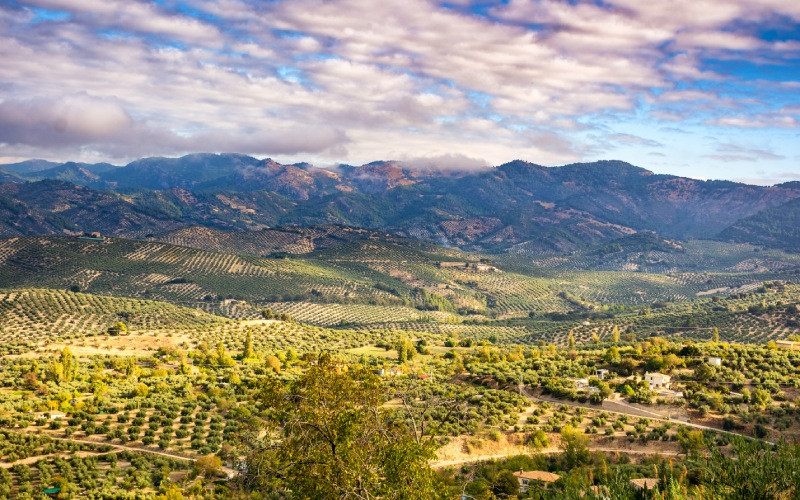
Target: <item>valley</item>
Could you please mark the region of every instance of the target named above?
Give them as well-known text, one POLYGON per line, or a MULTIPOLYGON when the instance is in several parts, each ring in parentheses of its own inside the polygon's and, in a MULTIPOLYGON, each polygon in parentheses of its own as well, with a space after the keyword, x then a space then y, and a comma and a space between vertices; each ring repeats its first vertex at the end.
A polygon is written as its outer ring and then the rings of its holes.
POLYGON ((194 226, 140 239, 100 236, 18 236, 0 240, 0 424, 14 444, 7 446, 0 465, 14 496, 30 495, 47 484, 60 484, 63 490, 103 495, 124 484, 155 495, 161 483, 217 495, 244 495, 242 460, 252 451, 243 437, 257 431, 267 414, 256 408, 266 379, 290 386, 324 365, 329 377, 349 377, 345 368, 364 369, 381 384, 381 410, 390 418, 412 423, 430 448, 431 475, 453 493, 463 484, 476 493, 501 471, 518 465, 556 471, 608 461, 615 470, 645 476, 675 460, 683 467, 700 467, 709 450, 739 450, 742 446, 800 437, 800 414, 796 410, 800 352, 780 348, 782 342, 800 339, 800 256, 775 249, 705 240, 673 241, 645 233, 558 255, 474 253, 371 230, 330 225, 278 227, 242 233, 194 226), (575 466, 567 464, 564 453, 575 439, 586 453, 575 466), (645 374, 668 373, 669 389, 652 387, 645 374), (53 468, 72 480, 53 481, 53 468))

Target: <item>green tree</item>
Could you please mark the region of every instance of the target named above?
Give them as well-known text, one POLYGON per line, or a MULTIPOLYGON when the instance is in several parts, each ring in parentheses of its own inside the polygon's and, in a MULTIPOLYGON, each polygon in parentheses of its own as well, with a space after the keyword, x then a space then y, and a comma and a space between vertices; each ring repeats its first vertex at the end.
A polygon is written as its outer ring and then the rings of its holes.
POLYGON ((78 363, 77 359, 73 354, 69 347, 65 347, 61 352, 58 359, 52 361, 47 369, 49 378, 59 383, 64 382, 69 382, 74 381, 78 371, 78 363))
POLYGON ((498 473, 493 482, 492 487, 492 492, 499 498, 504 498, 515 497, 519 491, 519 481, 511 470, 503 470, 498 473))
POLYGON ((621 356, 619 350, 616 346, 609 347, 604 355, 604 361, 609 364, 616 364, 620 362, 621 356))
POLYGON ((118 335, 123 334, 128 332, 128 329, 125 323, 119 321, 115 323, 115 324, 108 328, 107 332, 111 335, 118 335))
POLYGON ((134 357, 127 357, 122 363, 121 370, 125 375, 131 378, 138 379, 141 370, 134 357))
POLYGON ((586 435, 570 425, 565 425, 561 432, 561 448, 563 452, 562 458, 564 462, 564 467, 568 470, 588 463, 590 458, 590 453, 588 447, 589 439, 586 435))
POLYGON ((531 433, 528 439, 529 446, 537 450, 543 449, 549 447, 549 441, 546 434, 543 430, 539 429, 531 433))
POLYGON ((769 392, 765 389, 759 388, 755 388, 752 392, 750 396, 750 403, 758 408, 763 409, 767 407, 771 401, 771 397, 769 392))
POLYGON ((209 454, 198 458, 194 463, 194 469, 197 473, 209 478, 215 477, 220 471, 222 466, 222 462, 221 458, 213 454, 209 454))
POLYGON ((225 366, 230 367, 236 364, 232 357, 228 354, 224 344, 220 341, 217 347, 217 352, 215 358, 216 363, 221 366, 225 366))
POLYGON ((427 464, 434 455, 434 443, 424 441, 407 427, 402 420, 392 419, 388 410, 382 408, 384 392, 380 379, 361 365, 343 369, 327 355, 322 355, 318 363, 297 380, 286 385, 275 379, 266 379, 255 401, 266 414, 261 426, 252 430, 255 436, 264 428, 267 437, 261 440, 244 438, 247 466, 243 479, 245 487, 262 491, 277 488, 290 490, 296 498, 326 499, 351 498, 428 499, 440 496, 435 475, 427 464))
POLYGON ((253 346, 252 337, 252 331, 248 330, 246 335, 245 344, 242 355, 242 359, 250 359, 255 357, 255 354, 253 346))
POLYGON ((731 452, 715 446, 710 447, 708 458, 702 462, 706 484, 714 485, 715 490, 721 494, 714 497, 735 500, 763 500, 797 498, 797 493, 800 489, 800 476, 797 472, 800 461, 800 443, 780 444, 773 449, 767 448, 761 443, 732 437, 731 452))
POLYGON ((616 344, 619 343, 620 339, 620 333, 619 326, 615 325, 612 330, 611 338, 612 342, 616 344))
POLYGON ((181 354, 180 361, 180 373, 184 375, 187 375, 191 373, 191 365, 188 363, 187 358, 185 354, 181 354))
POLYGON ((568 347, 570 348, 574 348, 575 346, 575 339, 574 332, 572 331, 570 331, 568 337, 568 347))
POLYGON ((696 379, 701 382, 706 382, 713 379, 716 375, 716 369, 712 366, 706 363, 698 365, 694 373, 696 379))
POLYGON ((678 433, 678 440, 682 450, 686 454, 691 457, 695 457, 705 446, 705 440, 701 430, 683 430, 678 433))
POLYGON ((715 342, 719 342, 720 340, 720 333, 718 328, 716 327, 714 327, 712 333, 712 341, 715 342))
POLYGON ((399 363, 404 363, 411 360, 417 352, 413 342, 407 339, 400 339, 396 344, 395 348, 398 354, 398 359, 399 363))

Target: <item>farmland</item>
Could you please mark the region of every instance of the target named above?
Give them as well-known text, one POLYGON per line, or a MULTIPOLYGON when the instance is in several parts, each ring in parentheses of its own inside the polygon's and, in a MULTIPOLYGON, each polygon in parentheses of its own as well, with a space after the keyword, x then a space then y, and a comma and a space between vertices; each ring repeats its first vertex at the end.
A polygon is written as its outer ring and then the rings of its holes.
POLYGON ((248 475, 242 468, 273 410, 261 406, 267 387, 310 383, 307 376, 347 377, 362 370, 380 383, 380 411, 390 420, 416 432, 433 446, 430 459, 447 491, 458 492, 458 480, 478 492, 479 479, 469 479, 469 470, 488 481, 519 454, 556 473, 589 469, 594 458, 568 463, 558 457, 574 432, 585 437, 587 448, 616 458, 613 466, 633 477, 647 476, 649 467, 671 457, 691 468, 700 450, 736 452, 739 439, 754 443, 800 437, 800 415, 797 410, 800 358, 796 352, 777 349, 775 340, 800 338, 798 275, 790 257, 778 256, 784 264, 744 269, 739 263, 751 258, 748 249, 731 249, 723 264, 701 271, 689 265, 663 273, 534 265, 529 257, 473 254, 369 233, 339 229, 327 231, 264 231, 241 244, 237 236, 211 233, 206 241, 194 231, 172 233, 166 241, 59 237, 19 237, 0 241, 0 428, 0 468, 6 497, 35 498, 44 489, 58 487, 67 494, 99 499, 118 488, 117 498, 145 498, 178 493, 197 498, 246 495, 248 475), (671 374, 672 391, 653 390, 642 378, 652 370, 671 374), (481 457, 497 460, 496 464, 470 465, 481 457), (722 359, 718 368, 705 365, 710 357, 722 359))
MULTIPOLYGON (((387 241, 355 239, 302 255, 286 253, 271 257, 216 252, 158 242, 106 238, 100 242, 71 237, 23 237, 0 240, 0 282, 7 288, 38 288, 69 289, 100 295, 142 298, 198 308, 214 314, 239 318, 256 317, 261 307, 270 303, 283 308, 297 308, 287 303, 346 304, 411 307, 429 311, 454 313, 463 318, 485 316, 501 319, 527 316, 532 312, 563 312, 578 308, 591 309, 611 305, 631 306, 665 302, 693 301, 713 295, 722 296, 757 287, 764 281, 800 279, 797 266, 786 263, 772 270, 687 272, 668 274, 616 271, 573 271, 533 266, 528 259, 500 257, 488 272, 475 268, 484 257, 452 250, 387 241), (443 267, 442 263, 463 261, 467 266, 443 267)), ((375 307, 363 316, 332 312, 320 325, 338 321, 362 323, 421 319, 421 314, 396 308, 384 315, 375 307)), ((453 317, 438 315, 434 319, 452 321, 453 317)))

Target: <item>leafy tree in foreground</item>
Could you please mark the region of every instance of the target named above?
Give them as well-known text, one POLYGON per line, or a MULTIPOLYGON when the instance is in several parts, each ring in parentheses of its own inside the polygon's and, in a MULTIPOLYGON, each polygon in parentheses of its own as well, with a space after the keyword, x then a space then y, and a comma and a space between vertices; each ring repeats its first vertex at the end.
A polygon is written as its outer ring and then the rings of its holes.
POLYGON ((748 499, 759 500, 796 498, 800 488, 800 444, 781 444, 770 450, 761 443, 740 438, 733 438, 733 455, 726 454, 717 447, 709 447, 710 455, 704 463, 705 481, 707 487, 715 492, 718 498, 741 500, 748 499))
POLYGON ((340 366, 327 355, 322 355, 318 364, 307 371, 301 378, 287 386, 274 379, 266 380, 256 400, 266 417, 260 422, 267 432, 265 439, 246 442, 248 455, 243 479, 245 487, 263 492, 281 491, 291 498, 329 499, 340 498, 385 498, 428 499, 437 497, 436 477, 428 464, 434 453, 433 443, 427 443, 403 424, 390 420, 388 412, 381 408, 384 393, 380 379, 365 368, 340 366))

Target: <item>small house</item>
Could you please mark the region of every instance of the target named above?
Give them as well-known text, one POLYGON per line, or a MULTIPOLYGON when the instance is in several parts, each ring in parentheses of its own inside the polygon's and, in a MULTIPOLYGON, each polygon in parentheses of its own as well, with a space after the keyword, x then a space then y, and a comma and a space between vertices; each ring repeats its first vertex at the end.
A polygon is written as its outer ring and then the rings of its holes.
POLYGON ((589 383, 588 379, 584 378, 580 378, 582 379, 575 379, 574 382, 577 389, 586 389, 589 387, 589 383))
POLYGON ((519 492, 523 494, 527 492, 531 483, 535 481, 546 483, 551 483, 556 481, 561 478, 559 475, 545 471, 526 471, 520 470, 519 472, 515 472, 514 475, 518 480, 519 484, 519 492))
POLYGON ((722 366, 722 359, 718 357, 709 357, 707 361, 707 364, 718 367, 722 366))
POLYGON ((800 342, 798 341, 782 340, 778 340, 774 342, 778 348, 790 350, 800 350, 800 342))
POLYGON ((669 389, 671 380, 671 376, 659 373, 645 373, 645 379, 650 389, 669 389))
POLYGON ((595 373, 596 377, 601 380, 605 380, 605 379, 609 374, 609 370, 605 369, 597 369, 595 373))
POLYGON ((58 411, 50 411, 52 412, 42 413, 37 416, 37 418, 41 419, 58 420, 63 419, 67 417, 66 413, 58 411))

